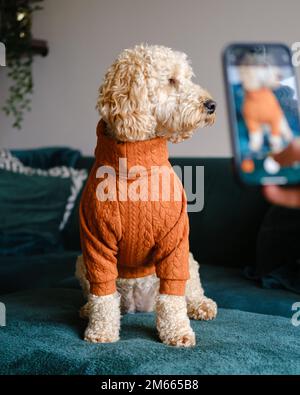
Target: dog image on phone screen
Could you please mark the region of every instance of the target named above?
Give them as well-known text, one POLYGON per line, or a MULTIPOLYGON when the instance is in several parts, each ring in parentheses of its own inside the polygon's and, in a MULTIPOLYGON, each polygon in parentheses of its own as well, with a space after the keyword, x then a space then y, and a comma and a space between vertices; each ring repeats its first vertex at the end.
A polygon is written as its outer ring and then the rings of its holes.
POLYGON ((267 132, 268 140, 271 152, 275 153, 280 151, 284 148, 285 144, 291 141, 293 137, 292 132, 280 104, 273 91, 280 86, 280 69, 270 64, 259 64, 253 65, 254 59, 247 57, 247 63, 240 66, 239 71, 242 84, 245 91, 244 101, 242 107, 242 112, 249 134, 249 147, 252 152, 257 153, 262 149, 264 141, 265 132, 267 132))

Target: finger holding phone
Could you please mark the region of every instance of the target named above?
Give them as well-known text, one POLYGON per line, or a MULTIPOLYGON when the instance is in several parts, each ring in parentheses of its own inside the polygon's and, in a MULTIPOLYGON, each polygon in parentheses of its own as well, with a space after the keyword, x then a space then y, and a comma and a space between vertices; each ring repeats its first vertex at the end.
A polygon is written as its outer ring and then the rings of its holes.
MULTIPOLYGON (((300 208, 300 186, 291 188, 283 188, 279 186, 275 185, 263 186, 263 193, 267 200, 274 204, 283 206, 291 208, 300 208)), ((274 155, 273 156, 276 162, 278 162, 281 166, 286 167, 291 166, 295 163, 300 162, 300 139, 295 139, 288 147, 279 153, 274 155)))

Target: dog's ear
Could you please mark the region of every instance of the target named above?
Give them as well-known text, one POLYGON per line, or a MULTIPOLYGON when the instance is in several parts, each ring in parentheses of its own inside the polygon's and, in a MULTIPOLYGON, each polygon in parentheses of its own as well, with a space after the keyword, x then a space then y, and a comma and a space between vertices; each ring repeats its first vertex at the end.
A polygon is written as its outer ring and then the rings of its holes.
POLYGON ((144 140, 153 137, 155 133, 156 122, 151 112, 145 73, 145 65, 141 62, 137 62, 136 59, 126 57, 123 59, 118 59, 109 69, 105 77, 104 83, 99 90, 99 96, 96 108, 97 107, 101 116, 109 126, 112 132, 118 140, 125 141, 131 141, 144 140))

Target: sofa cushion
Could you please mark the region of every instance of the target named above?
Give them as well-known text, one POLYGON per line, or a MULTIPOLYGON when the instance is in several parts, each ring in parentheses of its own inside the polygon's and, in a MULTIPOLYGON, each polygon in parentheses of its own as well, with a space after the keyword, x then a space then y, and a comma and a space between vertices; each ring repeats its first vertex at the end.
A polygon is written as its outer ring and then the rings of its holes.
MULTIPOLYGON (((63 235, 64 247, 69 250, 80 250, 81 246, 80 242, 79 223, 79 210, 80 202, 82 191, 81 191, 77 198, 74 206, 74 210, 73 210, 69 220, 62 234, 63 235)), ((80 156, 77 160, 75 164, 75 169, 85 169, 89 173, 94 161, 94 157, 80 156)))
POLYGON ((63 220, 67 200, 70 194, 71 184, 71 180, 58 177, 46 177, 38 175, 27 175, 4 170, 0 170, 0 255, 28 255, 56 250, 61 246, 60 231, 59 227, 63 220))
POLYGON ((200 179, 196 180, 196 166, 204 166, 204 207, 202 211, 189 213, 190 223, 190 248, 196 259, 203 263, 240 267, 254 262, 256 255, 256 239, 264 214, 269 206, 263 198, 258 188, 244 188, 238 184, 233 172, 232 159, 228 158, 174 158, 170 160, 174 166, 193 166, 193 187, 198 183, 200 192, 203 187, 200 179))
POLYGON ((56 251, 45 254, 37 254, 25 257, 21 255, 13 256, 2 256, 0 266, 0 294, 10 293, 22 290, 55 287, 79 288, 79 284, 74 275, 75 271, 75 263, 80 251, 56 251))
POLYGON ((48 147, 46 148, 25 149, 15 150, 11 151, 12 155, 17 157, 25 166, 29 166, 34 168, 49 169, 55 167, 66 166, 70 167, 74 167, 81 155, 80 151, 66 147, 48 147))
POLYGON ((288 318, 224 309, 220 309, 216 320, 209 322, 191 321, 197 337, 197 345, 190 349, 176 348, 162 344, 158 338, 155 327, 155 318, 153 313, 127 314, 122 319, 120 342, 109 344, 91 344, 81 340, 86 323, 78 317, 78 310, 84 301, 79 290, 50 289, 48 290, 30 291, 8 295, 0 299, 6 304, 7 318, 7 326, 0 328, 0 341, 1 347, 0 374, 169 374, 300 374, 300 347, 299 328, 293 326, 288 318))
MULTIPOLYGON (((61 233, 69 219, 78 195, 87 176, 87 171, 74 169, 66 166, 59 166, 46 169, 26 166, 17 157, 12 155, 10 151, 4 149, 0 151, 1 187, 0 196, 1 207, 0 242, 0 255, 33 254, 55 250, 55 246, 62 247, 61 238, 61 233)), ((35 150, 39 152, 43 150, 35 150)))
POLYGON ((258 313, 262 314, 271 315, 283 316, 291 319, 293 314, 292 307, 294 303, 299 301, 299 294, 282 289, 265 289, 258 283, 252 281, 245 278, 241 269, 218 266, 204 265, 200 265, 200 274, 203 286, 207 295, 215 300, 220 307, 258 313))

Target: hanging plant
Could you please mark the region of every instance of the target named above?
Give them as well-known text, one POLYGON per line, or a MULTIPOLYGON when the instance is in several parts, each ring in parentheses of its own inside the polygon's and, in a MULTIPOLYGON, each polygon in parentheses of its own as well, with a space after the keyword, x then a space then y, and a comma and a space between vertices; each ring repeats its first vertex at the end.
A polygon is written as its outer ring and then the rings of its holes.
POLYGON ((7 116, 11 116, 13 120, 12 126, 16 128, 21 129, 24 113, 31 110, 31 100, 33 92, 32 63, 34 54, 40 54, 45 56, 49 51, 45 42, 40 40, 33 40, 31 31, 32 23, 32 13, 43 8, 38 4, 43 0, 0 0, 1 30, 0 41, 4 43, 6 47, 6 61, 8 69, 8 76, 12 82, 9 88, 9 94, 4 106, 3 110, 7 116))

